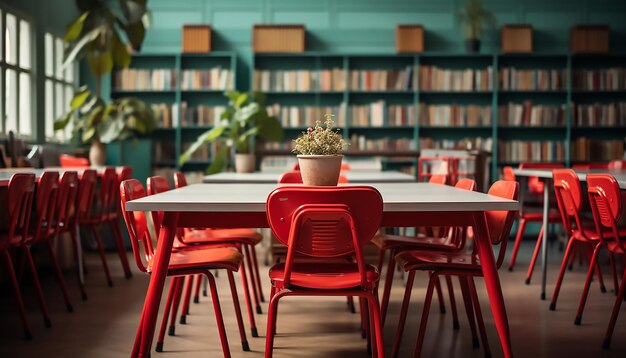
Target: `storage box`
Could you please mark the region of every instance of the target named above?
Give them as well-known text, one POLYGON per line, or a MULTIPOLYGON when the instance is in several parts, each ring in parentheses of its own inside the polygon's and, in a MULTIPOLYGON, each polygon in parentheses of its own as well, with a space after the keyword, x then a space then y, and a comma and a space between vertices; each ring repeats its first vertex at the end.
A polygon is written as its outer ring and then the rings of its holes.
POLYGON ((398 25, 396 28, 396 51, 399 53, 416 53, 424 51, 424 29, 422 25, 398 25))
POLYGON ((533 29, 531 25, 523 24, 508 24, 501 27, 501 52, 506 53, 529 53, 533 51, 533 29))
POLYGON ((297 53, 305 51, 305 25, 254 25, 253 30, 253 51, 256 53, 263 53, 282 52, 297 53))
POLYGON ((182 32, 182 53, 207 53, 211 52, 211 35, 212 31, 210 25, 184 25, 182 32))
POLYGON ((610 49, 610 27, 607 25, 576 25, 571 28, 570 37, 570 49, 572 52, 587 53, 608 53, 610 49))

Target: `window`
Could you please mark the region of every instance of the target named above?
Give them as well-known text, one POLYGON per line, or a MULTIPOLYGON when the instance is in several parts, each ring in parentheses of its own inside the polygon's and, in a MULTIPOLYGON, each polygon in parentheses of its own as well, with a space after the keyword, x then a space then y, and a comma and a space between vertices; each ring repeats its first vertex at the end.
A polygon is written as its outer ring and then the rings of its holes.
POLYGON ((33 96, 33 84, 34 78, 32 68, 32 59, 33 31, 29 20, 0 8, 0 83, 4 86, 0 100, 0 133, 6 134, 11 130, 21 137, 28 138, 33 136, 34 113, 33 108, 34 103, 33 96))
POLYGON ((45 33, 45 133, 46 140, 52 140, 67 141, 71 136, 72 129, 70 123, 64 131, 54 131, 53 126, 54 121, 69 111, 70 102, 73 96, 76 83, 76 65, 73 64, 63 69, 63 61, 65 46, 62 38, 55 36, 50 33, 45 33))

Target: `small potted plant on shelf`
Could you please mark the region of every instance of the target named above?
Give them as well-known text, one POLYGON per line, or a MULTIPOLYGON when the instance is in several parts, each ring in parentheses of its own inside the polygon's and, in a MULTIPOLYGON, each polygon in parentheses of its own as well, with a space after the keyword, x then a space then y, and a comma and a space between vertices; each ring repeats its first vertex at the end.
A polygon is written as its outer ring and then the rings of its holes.
POLYGON ((320 120, 316 122, 315 128, 308 128, 307 132, 303 132, 301 136, 294 140, 294 147, 293 152, 297 154, 298 160, 304 185, 334 186, 338 183, 343 155, 342 154, 344 149, 347 145, 338 130, 334 128, 333 114, 325 114, 323 124, 320 120))
POLYGON ((495 26, 495 18, 491 12, 483 8, 483 0, 467 0, 463 11, 461 12, 460 19, 463 24, 463 29, 465 34, 467 51, 476 53, 480 51, 481 39, 486 29, 495 26))
POLYGON ((204 145, 218 141, 223 142, 215 154, 213 153, 212 161, 207 170, 208 174, 220 172, 227 168, 229 151, 234 148, 235 156, 235 168, 237 172, 253 172, 255 168, 255 158, 253 150, 255 137, 258 137, 266 141, 280 141, 283 137, 283 129, 276 117, 269 115, 265 107, 265 96, 262 92, 243 93, 236 91, 228 91, 224 94, 229 100, 227 108, 221 115, 219 123, 214 127, 201 134, 191 146, 180 156, 179 161, 181 166, 191 158, 192 154, 204 145))

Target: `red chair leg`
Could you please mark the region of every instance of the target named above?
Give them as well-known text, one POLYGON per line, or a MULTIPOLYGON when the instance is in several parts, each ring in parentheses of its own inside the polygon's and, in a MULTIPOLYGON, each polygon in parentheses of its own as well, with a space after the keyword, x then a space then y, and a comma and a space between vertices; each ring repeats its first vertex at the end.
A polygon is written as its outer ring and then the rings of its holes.
POLYGON ((542 226, 538 235, 538 236, 535 247, 528 269, 525 281, 526 285, 530 284, 531 278, 534 270, 541 246, 541 244, 543 237, 544 230, 543 226, 542 226))
POLYGON ((368 322, 369 320, 369 316, 366 303, 365 301, 366 300, 361 297, 359 297, 359 306, 361 322, 361 338, 365 339, 369 339, 369 326, 368 322))
POLYGON ((435 287, 439 303, 439 310, 441 314, 446 314, 445 303, 443 296, 441 285, 438 274, 435 278, 435 287))
POLYGON ((395 258, 395 254, 394 250, 390 250, 390 256, 388 262, 383 291, 381 307, 382 319, 382 323, 384 327, 384 325, 386 318, 389 300, 393 277, 396 265, 395 258))
POLYGON ((107 281, 109 287, 113 287, 113 284, 106 257, 105 255, 104 246, 96 225, 90 225, 95 238, 100 256, 107 281))
POLYGON ((618 280, 617 265, 615 261, 615 257, 613 252, 610 252, 609 255, 610 265, 613 281, 615 295, 617 295, 619 288, 618 280))
POLYGON ((459 276, 458 278, 463 298, 466 313, 471 332, 473 348, 479 348, 480 346, 477 331, 474 310, 473 306, 469 287, 467 281, 464 277, 459 276))
POLYGON ((457 310, 456 303, 453 286, 450 276, 445 276, 446 283, 447 285, 447 289, 449 294, 451 310, 452 310, 453 324, 453 329, 457 331, 460 327, 458 318, 458 314, 457 310))
POLYGON ((244 256, 248 270, 250 278, 250 285, 252 288, 252 294, 257 314, 262 314, 262 310, 259 299, 259 295, 257 291, 257 287, 255 282, 254 271, 252 265, 251 254, 249 251, 248 245, 242 245, 242 249, 245 251, 244 256))
POLYGON ((117 218, 113 220, 108 221, 116 246, 125 275, 124 277, 128 279, 132 277, 132 272, 131 272, 125 246, 123 240, 122 232, 121 232, 119 220, 117 218))
POLYGON ((275 327, 279 299, 282 297, 282 293, 280 292, 274 295, 270 300, 267 322, 266 337, 265 354, 265 358, 271 358, 273 355, 273 347, 275 332, 276 332, 275 327))
POLYGON ((573 249, 573 247, 576 242, 575 238, 570 238, 565 252, 559 273, 556 283, 554 291, 549 309, 553 311, 555 310, 556 305, 561 286, 568 261, 573 249))
POLYGON ((185 277, 177 277, 176 284, 174 292, 173 300, 173 304, 171 312, 170 323, 168 330, 168 336, 175 336, 176 320, 177 314, 182 294, 184 284, 185 280, 185 277))
POLYGON ((525 229, 526 223, 526 219, 521 218, 518 224, 518 228, 510 260, 509 267, 509 271, 513 271, 516 262, 516 258, 523 238, 523 236, 525 229))
POLYGON ((67 312, 73 312, 73 307, 70 300, 68 293, 66 284, 60 267, 55 253, 54 252, 51 241, 48 239, 46 239, 46 246, 50 255, 56 276, 59 282, 66 305, 67 312))
POLYGON ((174 295, 175 295, 175 291, 177 284, 178 277, 175 277, 170 280, 170 285, 169 287, 161 323, 156 345, 156 352, 162 352, 163 348, 165 333, 174 295))
POLYGON ((586 302, 592 277, 594 272, 597 268, 597 257, 599 252, 602 245, 598 244, 594 248, 592 256, 585 283, 581 297, 575 320, 575 325, 580 325, 581 323, 582 316, 586 302))
MULTIPOLYGON (((250 351, 250 350, 246 335, 242 316, 241 309, 232 271, 227 271, 227 273, 231 294, 235 311, 236 319, 241 341, 243 351, 250 351)), ((195 278, 199 281, 199 277, 195 278)))
MULTIPOLYGON (((82 250, 80 246, 80 242, 78 237, 76 233, 77 228, 73 227, 69 229, 69 231, 72 242, 73 253, 74 255, 76 267, 76 272, 79 288, 81 292, 81 297, 84 302, 88 299, 85 288, 80 269, 81 268, 80 261, 79 250, 82 250)), ((83 264, 83 272, 85 268, 83 264)))
POLYGON ((230 358, 230 354, 229 347, 222 314, 218 295, 215 280, 211 273, 208 271, 205 273, 209 281, 209 288, 211 293, 211 297, 216 318, 216 322, 221 343, 222 347, 223 354, 225 358, 230 358))
POLYGON ((437 281, 438 277, 437 273, 431 273, 430 276, 426 294, 419 329, 414 352, 413 357, 418 358, 420 357, 427 326, 430 308, 430 306, 432 301, 433 291, 437 281))
POLYGON ((406 285, 405 292, 402 303, 400 314, 392 348, 392 352, 391 357, 396 358, 399 353, 400 344, 402 339, 408 308, 410 302, 410 298, 414 282, 415 275, 415 271, 409 271, 406 285))
POLYGON ((196 275, 196 285, 194 291, 194 303, 199 303, 199 298, 202 281, 203 280, 203 276, 201 275, 196 275))
POLYGON ((378 273, 382 272, 382 268, 384 260, 384 258, 386 250, 380 249, 377 263, 378 273))
POLYGON ((250 324, 251 333, 252 337, 258 337, 257 327, 256 326, 254 314, 252 307, 249 290, 244 261, 243 259, 239 271, 241 277, 244 294, 244 297, 246 301, 246 305, 248 313, 250 324))
POLYGON ((260 299, 261 302, 265 302, 265 300, 263 292, 263 286, 261 282, 259 268, 256 250, 254 246, 249 246, 249 251, 251 252, 252 256, 253 270, 255 273, 255 278, 260 299))
POLYGON ((32 279, 36 289, 38 301, 41 309, 44 320, 45 327, 51 327, 51 322, 48 309, 45 300, 43 292, 34 262, 28 246, 24 245, 22 248, 23 253, 30 270, 32 279))
POLYGON ((477 293, 472 276, 468 276, 466 279, 468 283, 469 289, 475 312, 482 343, 483 343, 483 348, 485 352, 485 357, 491 357, 491 353, 484 322, 477 293))
POLYGON ((22 297, 20 288, 16 277, 15 272, 10 255, 6 250, 2 250, 2 255, 6 264, 10 281, 14 292, 18 307, 19 314, 22 322, 25 338, 28 340, 32 339, 32 334, 30 329, 28 320, 24 304, 22 297))
POLYGON ((181 315, 179 323, 182 324, 186 324, 186 317, 189 313, 191 296, 192 292, 195 275, 187 275, 186 278, 185 294, 183 300, 183 304, 181 312, 181 315))
MULTIPOLYGON (((603 348, 607 350, 610 346, 611 339, 613 334, 616 322, 621 306, 622 301, 625 297, 626 279, 626 270, 625 270, 621 281, 619 291, 616 298, 613 309, 607 329, 603 343, 603 348)), ((623 257, 626 257, 624 254, 623 257)))
POLYGON ((572 249, 572 254, 571 252, 569 263, 568 270, 571 271, 573 270, 573 266, 576 259, 579 254, 578 245, 575 245, 572 249))
POLYGON ((378 299, 374 294, 370 294, 367 298, 368 305, 370 318, 370 330, 372 338, 371 341, 371 345, 372 357, 384 357, 384 347, 381 316, 378 299))

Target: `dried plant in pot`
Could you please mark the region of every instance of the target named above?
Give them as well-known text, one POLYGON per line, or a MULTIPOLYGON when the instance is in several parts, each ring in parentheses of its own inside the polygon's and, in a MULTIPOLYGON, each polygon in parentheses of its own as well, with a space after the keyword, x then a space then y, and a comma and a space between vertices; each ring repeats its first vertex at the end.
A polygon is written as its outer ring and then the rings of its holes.
POLYGON ((327 186, 333 186, 337 185, 340 173, 343 154, 342 154, 346 144, 343 138, 336 128, 334 130, 334 122, 331 114, 326 114, 324 123, 318 120, 314 128, 310 128, 294 141, 294 147, 293 152, 297 154, 303 183, 306 185, 327 186))

